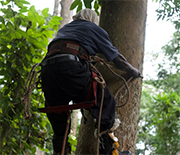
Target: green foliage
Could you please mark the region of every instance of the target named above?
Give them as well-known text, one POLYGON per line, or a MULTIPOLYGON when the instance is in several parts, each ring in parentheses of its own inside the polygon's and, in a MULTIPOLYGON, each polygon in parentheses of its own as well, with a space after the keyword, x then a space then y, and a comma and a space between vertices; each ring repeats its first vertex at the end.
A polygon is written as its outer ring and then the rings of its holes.
POLYGON ((34 90, 31 97, 31 105, 32 119, 27 121, 23 117, 23 105, 21 104, 21 100, 23 96, 25 82, 27 78, 29 72, 31 68, 35 63, 39 63, 42 59, 46 52, 46 47, 48 44, 48 38, 52 38, 52 34, 57 30, 60 23, 61 17, 54 16, 47 25, 47 17, 49 17, 48 13, 49 9, 47 8, 40 13, 36 11, 34 5, 29 8, 25 5, 29 4, 29 2, 22 0, 8 0, 4 1, 0 1, 2 6, 0 10, 1 15, 0 18, 0 88, 0 127, 0 154, 4 155, 17 154, 25 154, 25 152, 29 152, 30 154, 34 154, 37 147, 46 152, 50 152, 44 146, 50 143, 51 138, 52 134, 52 130, 47 120, 45 115, 42 114, 40 115, 37 110, 38 106, 38 101, 41 103, 40 106, 44 103, 43 95, 38 90, 34 90))
POLYGON ((75 154, 77 142, 76 136, 75 138, 74 136, 70 134, 68 138, 68 141, 71 145, 71 153, 72 155, 75 154))
POLYGON ((166 92, 172 91, 176 91, 178 94, 180 91, 180 82, 179 84, 180 76, 180 72, 179 74, 180 66, 180 56, 179 41, 179 37, 180 37, 178 32, 175 32, 172 40, 170 40, 168 44, 162 47, 162 51, 158 57, 161 57, 162 61, 163 62, 158 65, 158 74, 157 72, 158 79, 156 80, 151 80, 146 83, 153 85, 158 88, 161 89, 162 89, 166 92))
POLYGON ((162 52, 156 55, 161 58, 162 62, 158 64, 157 80, 152 80, 144 81, 144 85, 149 87, 145 87, 142 93, 141 106, 141 112, 140 117, 138 139, 138 143, 143 142, 145 147, 142 149, 138 147, 136 154, 145 153, 145 150, 148 150, 154 154, 159 154, 178 155, 180 152, 180 106, 179 107, 180 99, 180 83, 179 85, 180 77, 179 69, 180 63, 180 59, 179 42, 180 38, 179 31, 180 25, 179 18, 180 12, 179 8, 180 2, 179 0, 171 1, 173 0, 159 0, 160 6, 158 10, 158 19, 166 19, 170 20, 174 23, 177 30, 173 35, 173 37, 166 45, 162 47, 162 52))
POLYGON ((93 9, 92 8, 92 4, 93 4, 95 12, 99 15, 99 10, 101 3, 101 1, 99 0, 74 0, 72 4, 71 5, 70 10, 72 10, 76 8, 76 12, 80 12, 78 11, 82 10, 83 5, 87 8, 93 9))
POLYGON ((160 19, 164 20, 163 19, 167 18, 168 20, 172 18, 173 17, 177 17, 179 15, 180 1, 178 0, 172 0, 174 1, 170 0, 156 0, 157 3, 158 1, 160 5, 159 9, 157 9, 158 16, 158 20, 160 19))
POLYGON ((178 30, 180 27, 179 16, 180 18, 180 1, 178 0, 157 0, 155 1, 160 3, 158 4, 160 4, 158 9, 156 10, 157 14, 157 20, 161 20, 160 19, 164 20, 164 19, 172 21, 175 25, 175 26, 178 30))
POLYGON ((154 154, 163 154, 176 155, 179 153, 180 149, 179 145, 180 133, 180 106, 179 108, 180 97, 178 93, 170 91, 167 93, 159 91, 154 87, 153 89, 147 85, 147 87, 143 89, 142 95, 141 106, 141 110, 138 135, 138 140, 137 144, 143 142, 145 147, 144 149, 137 148, 136 154, 145 153, 145 149, 150 151, 154 154))
POLYGON ((155 104, 149 109, 152 113, 154 115, 151 123, 154 127, 155 129, 154 133, 155 135, 151 137, 151 141, 150 142, 155 152, 155 154, 164 154, 168 153, 170 155, 177 155, 180 150, 179 142, 180 136, 180 121, 179 123, 180 115, 180 108, 179 106, 180 98, 178 94, 174 92, 168 92, 170 93, 165 93, 157 95, 155 99, 155 104))

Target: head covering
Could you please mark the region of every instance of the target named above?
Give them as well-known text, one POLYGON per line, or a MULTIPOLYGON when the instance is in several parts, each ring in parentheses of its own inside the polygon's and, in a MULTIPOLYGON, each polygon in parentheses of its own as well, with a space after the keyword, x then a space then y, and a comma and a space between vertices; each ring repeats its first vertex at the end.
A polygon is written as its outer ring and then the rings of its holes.
POLYGON ((94 23, 98 25, 98 17, 95 11, 94 11, 90 9, 86 8, 87 9, 80 10, 77 14, 73 16, 73 20, 81 19, 89 21, 94 23))

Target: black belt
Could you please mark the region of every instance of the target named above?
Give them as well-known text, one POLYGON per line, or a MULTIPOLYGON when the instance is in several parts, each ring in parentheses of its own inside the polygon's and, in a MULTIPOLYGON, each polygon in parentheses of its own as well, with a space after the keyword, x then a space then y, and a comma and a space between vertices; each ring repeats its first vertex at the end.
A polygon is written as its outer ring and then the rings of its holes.
POLYGON ((78 61, 79 63, 80 59, 77 57, 79 56, 68 54, 58 54, 60 55, 56 55, 49 58, 45 59, 41 62, 41 66, 46 66, 47 65, 59 63, 65 61, 71 60, 74 61, 78 61))
POLYGON ((72 51, 74 54, 79 55, 86 59, 87 59, 89 54, 88 53, 85 49, 78 44, 74 42, 70 41, 67 41, 60 40, 56 41, 53 43, 52 44, 48 50, 47 56, 48 54, 48 56, 53 55, 57 53, 61 53, 63 49, 67 49, 66 48, 72 51))

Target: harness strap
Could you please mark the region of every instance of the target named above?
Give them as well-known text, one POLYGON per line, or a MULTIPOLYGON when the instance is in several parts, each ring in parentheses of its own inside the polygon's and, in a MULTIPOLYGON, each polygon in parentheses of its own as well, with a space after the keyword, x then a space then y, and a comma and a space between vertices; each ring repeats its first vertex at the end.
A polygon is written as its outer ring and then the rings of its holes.
POLYGON ((72 41, 69 41, 59 40, 55 42, 49 47, 48 51, 47 56, 48 57, 52 55, 56 54, 60 53, 59 54, 63 53, 63 49, 67 49, 73 52, 74 54, 79 55, 84 59, 87 60, 89 55, 87 51, 85 50, 87 49, 85 49, 78 44, 72 41))
POLYGON ((54 106, 50 107, 50 106, 43 108, 38 108, 39 111, 45 113, 54 113, 61 114, 62 112, 66 112, 70 110, 79 109, 86 109, 91 107, 96 104, 97 104, 97 81, 95 79, 97 78, 97 74, 94 72, 92 72, 92 78, 93 80, 91 85, 93 86, 90 88, 93 88, 93 94, 95 98, 93 101, 87 101, 79 103, 74 104, 72 105, 68 105, 54 106))
POLYGON ((67 105, 55 106, 43 108, 38 108, 39 111, 45 113, 54 113, 61 114, 62 112, 66 112, 70 110, 85 108, 88 108, 94 105, 94 101, 90 101, 92 102, 84 102, 76 104, 71 105, 67 105))

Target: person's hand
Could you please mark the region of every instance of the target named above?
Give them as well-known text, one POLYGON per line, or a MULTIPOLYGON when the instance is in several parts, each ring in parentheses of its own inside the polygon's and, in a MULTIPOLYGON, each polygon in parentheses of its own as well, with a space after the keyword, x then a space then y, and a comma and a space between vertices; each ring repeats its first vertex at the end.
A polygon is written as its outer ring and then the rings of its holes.
POLYGON ((141 74, 138 69, 137 69, 133 67, 132 68, 132 69, 130 73, 130 75, 134 77, 135 78, 141 77, 141 74))
POLYGON ((134 67, 129 63, 127 61, 120 53, 113 61, 114 63, 117 67, 119 69, 127 72, 130 77, 139 78, 137 77, 142 77, 140 72, 139 71, 139 70, 134 67))

